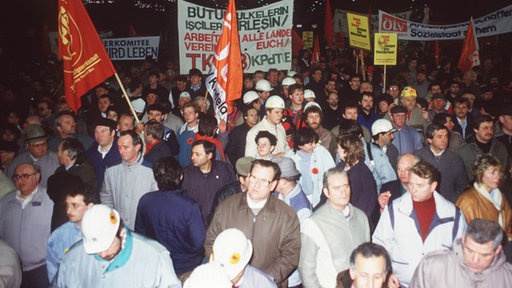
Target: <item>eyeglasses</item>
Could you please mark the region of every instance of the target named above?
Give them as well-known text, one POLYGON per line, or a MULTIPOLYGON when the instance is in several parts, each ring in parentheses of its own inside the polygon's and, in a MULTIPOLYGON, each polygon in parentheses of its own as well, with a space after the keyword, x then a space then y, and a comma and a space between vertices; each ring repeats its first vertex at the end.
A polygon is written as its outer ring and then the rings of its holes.
POLYGON ((252 175, 250 175, 248 181, 249 179, 249 183, 254 184, 258 183, 259 182, 261 186, 265 188, 269 186, 272 181, 266 179, 260 178, 258 178, 252 175))
POLYGON ((14 181, 17 181, 21 179, 26 180, 29 178, 29 177, 34 175, 38 173, 36 172, 28 174, 20 174, 22 175, 14 174, 12 177, 14 181))
POLYGON ((66 208, 64 209, 69 210, 67 209, 73 210, 77 210, 77 209, 85 206, 87 205, 83 205, 79 203, 72 203, 70 204, 66 203, 66 208))
POLYGON ((264 143, 257 143, 257 147, 266 147, 270 146, 270 144, 264 143))

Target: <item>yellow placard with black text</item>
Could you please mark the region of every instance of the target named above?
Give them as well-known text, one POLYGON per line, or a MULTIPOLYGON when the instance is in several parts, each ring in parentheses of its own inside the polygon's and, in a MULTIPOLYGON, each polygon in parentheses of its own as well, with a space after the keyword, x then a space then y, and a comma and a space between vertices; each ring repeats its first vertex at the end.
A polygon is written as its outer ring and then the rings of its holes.
POLYGON ((374 33, 374 65, 396 65, 397 59, 398 42, 398 38, 396 33, 374 33))
POLYGON ((371 50, 370 31, 368 17, 360 14, 347 13, 348 28, 349 40, 349 45, 356 48, 367 50, 371 50))
POLYGON ((305 44, 305 48, 312 48, 313 46, 313 31, 303 31, 302 34, 302 39, 305 44))

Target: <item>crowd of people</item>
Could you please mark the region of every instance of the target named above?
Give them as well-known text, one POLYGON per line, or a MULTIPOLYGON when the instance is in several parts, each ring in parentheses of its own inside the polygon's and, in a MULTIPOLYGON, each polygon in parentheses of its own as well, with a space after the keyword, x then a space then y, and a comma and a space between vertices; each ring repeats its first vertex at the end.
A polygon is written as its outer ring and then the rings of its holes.
POLYGON ((243 88, 227 120, 217 121, 202 71, 194 68, 186 75, 177 75, 177 66, 171 60, 163 65, 148 58, 142 65, 116 66, 128 95, 121 94, 118 83, 109 78, 82 97, 80 111, 73 111, 65 101, 58 65, 48 64, 24 71, 0 86, 1 137, 0 142, 0 235, 1 265, 10 272, 0 275, 3 287, 341 287, 469 287, 478 283, 487 287, 512 287, 512 245, 512 142, 512 72, 488 59, 471 71, 457 71, 449 60, 436 67, 420 55, 410 55, 388 76, 375 66, 371 71, 356 71, 348 59, 328 52, 320 62, 310 62, 310 53, 304 49, 288 70, 271 69, 243 75, 243 88))

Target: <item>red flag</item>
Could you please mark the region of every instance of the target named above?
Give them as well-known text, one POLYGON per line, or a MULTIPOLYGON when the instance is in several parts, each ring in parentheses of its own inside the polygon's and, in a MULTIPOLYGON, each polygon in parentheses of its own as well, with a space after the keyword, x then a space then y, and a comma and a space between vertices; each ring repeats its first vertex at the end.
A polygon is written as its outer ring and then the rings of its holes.
POLYGON ((324 36, 328 47, 331 48, 333 47, 333 40, 334 34, 333 19, 331 9, 330 0, 326 0, 325 16, 324 23, 324 36))
POLYGON ((319 43, 318 36, 315 36, 314 43, 314 45, 312 55, 311 62, 319 62, 320 60, 320 47, 319 43))
POLYGON ((295 30, 292 29, 292 50, 293 56, 298 56, 300 51, 305 45, 304 41, 302 39, 295 30))
POLYGON ((212 96, 216 118, 225 120, 227 123, 227 116, 231 113, 233 105, 233 101, 241 97, 243 78, 243 72, 241 60, 241 54, 237 23, 237 17, 235 4, 235 0, 230 0, 224 18, 222 32, 216 47, 215 54, 213 58, 213 62, 210 68, 210 73, 206 79, 206 84, 208 91, 212 96))
POLYGON ((76 112, 77 112, 81 105, 80 97, 116 72, 94 27, 81 1, 79 0, 59 0, 58 9, 59 57, 63 59, 64 81, 64 89, 68 105, 76 112))
POLYGON ((128 24, 128 36, 131 37, 136 37, 137 35, 136 29, 135 31, 132 21, 131 23, 131 20, 128 24))
POLYGON ((463 72, 465 72, 471 69, 476 66, 480 66, 480 61, 478 39, 477 39, 473 23, 473 19, 471 18, 469 23, 463 48, 461 53, 457 67, 463 72))

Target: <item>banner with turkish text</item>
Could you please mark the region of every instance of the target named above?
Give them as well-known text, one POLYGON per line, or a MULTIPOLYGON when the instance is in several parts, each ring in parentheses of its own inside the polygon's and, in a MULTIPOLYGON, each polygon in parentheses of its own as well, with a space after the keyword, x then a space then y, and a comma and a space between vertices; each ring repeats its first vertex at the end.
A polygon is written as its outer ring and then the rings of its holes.
POLYGON ((58 5, 58 29, 59 57, 62 58, 63 64, 64 89, 68 105, 76 112, 77 112, 81 105, 80 97, 99 84, 111 76, 116 72, 90 19, 88 14, 80 0, 59 0, 58 5))
MULTIPOLYGON (((282 69, 290 69, 292 57, 292 36, 293 0, 284 0, 257 8, 237 11, 238 27, 241 47, 243 72, 252 73, 258 70, 266 71, 271 68, 282 69)), ((208 72, 223 25, 225 10, 206 7, 182 0, 178 0, 178 18, 180 65, 180 74, 187 74, 191 68, 197 68, 204 73, 208 72)))
POLYGON ((232 102, 241 97, 243 77, 239 38, 236 17, 236 8, 234 0, 230 0, 224 18, 222 33, 216 46, 210 73, 206 78, 206 86, 213 100, 215 115, 218 120, 225 120, 227 124, 227 116, 232 112, 232 102))

